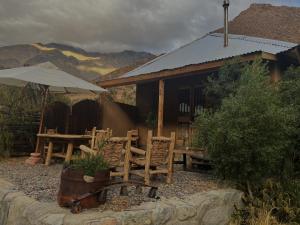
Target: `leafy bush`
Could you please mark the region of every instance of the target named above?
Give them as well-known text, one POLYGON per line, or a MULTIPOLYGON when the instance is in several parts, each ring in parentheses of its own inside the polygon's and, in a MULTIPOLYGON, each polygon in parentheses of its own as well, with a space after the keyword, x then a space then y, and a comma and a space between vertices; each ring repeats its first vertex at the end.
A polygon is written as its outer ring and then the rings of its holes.
MULTIPOLYGON (((9 86, 0 85, 0 155, 4 155, 6 156, 14 150, 13 148, 16 143, 20 141, 27 143, 29 148, 34 149, 36 134, 38 126, 36 119, 41 110, 42 90, 36 87, 28 86, 25 88, 7 87, 9 86)), ((66 98, 62 97, 58 97, 54 95, 50 95, 48 99, 48 103, 50 103, 57 100, 66 101, 66 98)))
POLYGON ((83 158, 80 158, 72 161, 71 165, 70 163, 70 168, 73 169, 83 171, 85 175, 91 176, 95 176, 96 173, 102 171, 106 170, 109 168, 109 164, 106 162, 101 154, 96 154, 98 155, 87 155, 83 158))
POLYGON ((297 131, 294 136, 290 137, 293 139, 294 143, 294 148, 290 148, 290 158, 292 158, 293 162, 293 166, 292 170, 294 170, 295 174, 299 176, 300 174, 300 93, 300 67, 290 67, 284 74, 283 79, 280 83, 280 88, 281 98, 284 107, 293 107, 296 112, 296 121, 295 125, 297 129, 297 131))
POLYGON ((241 184, 252 183, 258 183, 267 177, 278 176, 282 175, 285 170, 283 167, 283 162, 287 156, 288 149, 292 146, 290 137, 295 131, 294 123, 295 121, 295 115, 294 110, 290 107, 282 107, 280 99, 279 92, 270 83, 266 67, 259 59, 251 64, 245 66, 242 70, 240 81, 236 91, 223 100, 220 109, 215 112, 205 111, 196 119, 196 144, 201 147, 207 148, 214 165, 217 174, 226 179, 234 180, 241 184))
POLYGON ((208 77, 207 81, 204 86, 204 91, 211 104, 210 107, 214 108, 215 109, 219 108, 221 105, 222 99, 229 96, 230 94, 234 93, 239 85, 241 73, 242 73, 242 70, 245 65, 245 63, 241 63, 239 58, 236 58, 232 60, 227 62, 226 62, 224 66, 220 68, 220 69, 217 74, 212 74, 208 77))

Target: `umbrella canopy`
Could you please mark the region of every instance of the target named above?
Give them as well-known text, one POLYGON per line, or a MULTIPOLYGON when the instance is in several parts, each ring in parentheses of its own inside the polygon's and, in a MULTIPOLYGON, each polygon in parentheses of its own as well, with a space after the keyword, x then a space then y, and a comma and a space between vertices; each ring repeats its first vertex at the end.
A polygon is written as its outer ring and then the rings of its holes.
POLYGON ((51 63, 47 62, 35 66, 21 67, 9 69, 0 70, 0 83, 7 85, 20 87, 24 87, 30 83, 42 85, 48 87, 50 92, 59 93, 84 93, 89 92, 98 93, 106 91, 106 90, 100 87, 81 79, 67 73, 58 69, 56 66, 51 63))
MULTIPOLYGON (((60 93, 84 93, 88 92, 99 93, 107 90, 83 80, 58 69, 56 66, 49 62, 47 62, 34 66, 23 67, 8 69, 0 70, 0 83, 11 86, 24 87, 30 84, 36 84, 42 88, 43 92, 43 97, 41 109, 41 116, 39 129, 39 133, 41 133, 43 129, 44 125, 44 117, 46 104, 46 100, 49 92, 60 93)), ((40 139, 38 136, 35 151, 36 153, 41 151, 40 139)))

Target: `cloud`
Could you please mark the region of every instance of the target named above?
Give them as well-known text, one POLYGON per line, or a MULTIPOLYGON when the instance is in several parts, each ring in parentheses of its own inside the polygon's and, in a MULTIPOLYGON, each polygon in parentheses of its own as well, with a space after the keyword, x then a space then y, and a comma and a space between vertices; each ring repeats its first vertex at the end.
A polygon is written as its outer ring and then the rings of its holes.
MULTIPOLYGON (((65 43, 84 48, 91 51, 119 51, 127 49, 144 51, 150 51, 158 53, 170 50, 189 42, 203 35, 212 30, 222 26, 223 16, 222 0, 75 0, 1 0, 0 5, 0 45, 6 45, 41 42, 45 43, 52 42, 65 43)), ((237 16, 240 12, 248 7, 255 0, 231 0, 230 15, 231 18, 237 16)), ((258 0, 254 2, 265 2, 281 4, 282 1, 258 0)))

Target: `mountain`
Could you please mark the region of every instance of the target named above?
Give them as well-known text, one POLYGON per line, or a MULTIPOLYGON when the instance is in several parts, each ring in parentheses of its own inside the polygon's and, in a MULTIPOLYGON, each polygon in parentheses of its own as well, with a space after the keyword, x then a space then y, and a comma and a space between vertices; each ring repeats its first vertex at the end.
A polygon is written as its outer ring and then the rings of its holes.
MULTIPOLYGON (((243 11, 229 23, 229 33, 232 34, 244 35, 265 38, 296 43, 300 43, 300 7, 275 6, 268 4, 252 4, 249 8, 243 11)), ((213 32, 218 32, 223 33, 223 27, 213 32)))
POLYGON ((67 45, 56 43, 45 44, 37 43, 36 44, 26 45, 17 45, 0 47, 0 69, 34 65, 48 61, 54 64, 59 68, 64 71, 86 80, 102 80, 108 74, 123 67, 134 65, 151 60, 156 56, 152 54, 145 52, 126 51, 115 53, 88 52, 82 49, 67 45))

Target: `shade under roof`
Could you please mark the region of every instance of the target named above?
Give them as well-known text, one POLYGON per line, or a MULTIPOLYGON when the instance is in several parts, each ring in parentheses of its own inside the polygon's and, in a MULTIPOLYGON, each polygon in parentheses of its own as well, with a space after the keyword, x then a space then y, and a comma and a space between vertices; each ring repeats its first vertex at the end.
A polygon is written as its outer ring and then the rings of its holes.
POLYGON ((9 69, 0 70, 0 83, 7 85, 14 86, 23 87, 31 83, 49 86, 49 91, 59 93, 84 93, 91 92, 98 93, 106 91, 106 90, 100 87, 81 79, 76 77, 61 70, 57 69, 57 67, 50 63, 45 63, 35 66, 21 67, 9 69))

